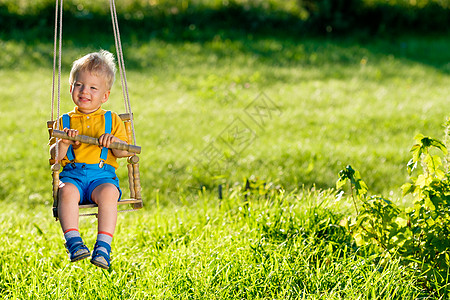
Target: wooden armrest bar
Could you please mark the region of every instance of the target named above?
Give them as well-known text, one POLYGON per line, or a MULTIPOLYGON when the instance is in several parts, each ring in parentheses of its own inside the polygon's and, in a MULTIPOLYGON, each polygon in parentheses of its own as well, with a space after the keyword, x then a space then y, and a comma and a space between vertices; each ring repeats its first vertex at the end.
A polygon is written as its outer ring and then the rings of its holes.
POLYGON ((122 113, 124 114, 119 114, 119 118, 120 117, 122 121, 130 121, 131 119, 131 114, 129 113, 122 113))
MULTIPOLYGON (((57 130, 53 130, 52 135, 53 137, 70 140, 75 141, 79 141, 83 143, 95 145, 99 145, 99 142, 97 138, 95 138, 88 136, 82 135, 78 135, 74 137, 69 137, 66 132, 57 130)), ((111 149, 125 150, 132 153, 137 153, 137 154, 141 153, 141 147, 133 145, 122 143, 113 142, 110 146, 111 149)))

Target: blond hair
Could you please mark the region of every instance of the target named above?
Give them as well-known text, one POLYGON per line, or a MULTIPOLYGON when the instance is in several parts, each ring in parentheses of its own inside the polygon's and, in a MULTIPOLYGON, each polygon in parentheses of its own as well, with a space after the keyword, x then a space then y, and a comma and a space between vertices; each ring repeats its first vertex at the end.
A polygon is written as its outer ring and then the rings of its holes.
POLYGON ((80 71, 87 71, 96 76, 104 76, 105 78, 107 89, 110 90, 114 82, 116 69, 114 55, 108 51, 104 50, 100 50, 99 52, 90 53, 77 60, 73 63, 69 78, 70 85, 73 85, 76 80, 77 76, 80 71))

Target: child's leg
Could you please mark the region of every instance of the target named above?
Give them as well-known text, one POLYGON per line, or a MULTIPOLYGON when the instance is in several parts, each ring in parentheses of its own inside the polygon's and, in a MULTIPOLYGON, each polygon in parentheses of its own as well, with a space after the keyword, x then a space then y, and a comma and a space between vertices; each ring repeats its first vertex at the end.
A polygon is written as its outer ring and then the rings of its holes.
POLYGON ((113 236, 115 230, 117 218, 117 203, 120 194, 116 186, 110 183, 103 183, 95 188, 92 193, 91 197, 94 202, 98 205, 98 232, 107 232, 113 236))
POLYGON ((69 257, 72 262, 87 258, 90 254, 89 250, 84 244, 78 230, 78 210, 79 212, 78 204, 80 197, 79 191, 77 187, 70 183, 61 184, 59 191, 59 195, 58 214, 66 242, 66 247, 69 252, 69 257))
POLYGON ((93 264, 102 268, 108 269, 110 265, 110 259, 111 245, 117 219, 117 204, 120 194, 116 186, 110 183, 104 183, 95 188, 92 194, 92 199, 98 206, 98 232, 97 239, 91 261, 93 264))
POLYGON ((70 229, 78 229, 78 221, 79 209, 78 205, 80 198, 80 194, 78 188, 74 184, 70 183, 65 183, 59 187, 59 192, 58 215, 61 225, 63 232, 65 232, 70 229))

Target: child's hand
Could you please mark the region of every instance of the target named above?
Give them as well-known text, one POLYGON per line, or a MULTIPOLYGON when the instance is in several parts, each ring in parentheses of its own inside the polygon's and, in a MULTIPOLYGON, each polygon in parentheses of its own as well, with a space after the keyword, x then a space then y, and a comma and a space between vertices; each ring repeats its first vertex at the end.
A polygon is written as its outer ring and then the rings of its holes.
MULTIPOLYGON (((69 135, 67 136, 73 137, 77 136, 79 134, 78 131, 79 130, 64 128, 63 131, 69 135)), ((78 145, 81 143, 78 141, 74 141, 63 139, 61 139, 61 142, 68 145, 78 145)))
MULTIPOLYGON (((111 134, 106 134, 106 133, 101 136, 100 136, 98 140, 99 140, 100 147, 105 147, 109 148, 110 144, 114 142, 119 143, 127 143, 111 134)), ((127 157, 133 155, 133 153, 129 153, 128 151, 115 149, 111 149, 112 152, 114 156, 118 158, 123 157, 127 157)))
POLYGON ((101 135, 98 140, 101 147, 104 147, 109 148, 110 144, 114 142, 123 143, 123 141, 122 141, 111 134, 106 133, 102 135, 101 135))

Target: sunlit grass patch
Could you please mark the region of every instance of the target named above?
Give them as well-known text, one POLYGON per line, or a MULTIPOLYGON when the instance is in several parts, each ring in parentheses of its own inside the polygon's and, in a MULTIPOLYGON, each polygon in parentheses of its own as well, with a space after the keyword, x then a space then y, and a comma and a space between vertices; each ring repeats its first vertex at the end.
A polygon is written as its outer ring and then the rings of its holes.
MULTIPOLYGON (((4 227, 1 234, 4 245, 1 250, 2 265, 8 267, 1 270, 2 296, 10 298, 37 297, 47 299, 58 297, 77 298, 105 297, 115 299, 123 299, 152 297, 158 299, 175 298, 179 299, 208 297, 212 299, 259 298, 264 299, 269 295, 273 298, 322 298, 326 295, 331 299, 351 298, 355 297, 410 298, 419 295, 420 291, 411 280, 406 277, 407 271, 394 262, 382 266, 372 259, 358 256, 346 234, 336 223, 340 216, 330 211, 336 196, 330 192, 305 192, 288 194, 272 194, 265 198, 253 195, 245 200, 244 194, 236 193, 231 197, 222 199, 221 205, 211 205, 218 201, 215 196, 204 194, 196 197, 196 201, 184 206, 155 206, 136 213, 120 215, 118 225, 113 244, 111 270, 106 272, 92 266, 87 260, 75 263, 70 263, 64 250, 63 241, 58 223, 45 216, 49 211, 38 206, 33 216, 21 212, 13 206, 8 206, 13 217, 2 216, 4 227), (14 252, 10 249, 21 249, 14 252)), ((96 219, 83 218, 81 222, 81 233, 89 246, 94 242, 96 219)))
MULTIPOLYGON (((273 37, 216 35, 212 40, 171 42, 156 38, 125 43, 125 58, 138 144, 143 148, 140 166, 145 208, 139 212, 120 215, 113 245, 113 266, 110 272, 103 272, 86 261, 71 265, 66 256, 59 224, 51 218, 51 184, 48 156, 46 121, 50 119, 51 71, 52 46, 48 44, 31 45, 18 41, 4 41, 5 59, 1 62, 0 157, 1 241, 0 294, 5 298, 73 299, 86 298, 138 299, 223 298, 374 299, 380 298, 413 299, 427 296, 415 278, 395 260, 384 265, 362 249, 357 249, 339 225, 342 218, 349 213, 349 205, 331 190, 343 166, 351 164, 361 171, 372 191, 389 193, 395 199, 407 175, 405 167, 416 132, 439 137, 447 112, 445 108, 449 100, 448 39, 441 38, 402 37, 394 41, 376 39, 372 41, 320 39, 282 39, 273 37), (245 190, 246 180, 259 183, 275 194, 259 195, 260 190, 245 190), (264 115, 255 114, 256 104, 270 104, 264 115), (218 196, 219 184, 222 188, 222 200, 218 196)), ((72 60, 89 51, 98 50, 99 46, 67 41, 63 61, 61 113, 73 109, 68 92, 68 69, 72 60)), ((96 218, 80 220, 81 232, 91 248, 95 240, 96 218)), ((105 108, 124 113, 118 80, 105 108)), ((119 172, 126 195, 126 168, 123 160, 119 172)), ((112 44, 101 37, 101 47, 112 50, 112 44)))

